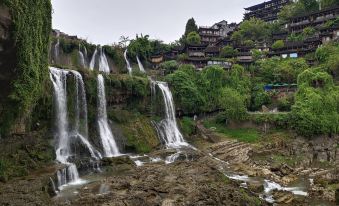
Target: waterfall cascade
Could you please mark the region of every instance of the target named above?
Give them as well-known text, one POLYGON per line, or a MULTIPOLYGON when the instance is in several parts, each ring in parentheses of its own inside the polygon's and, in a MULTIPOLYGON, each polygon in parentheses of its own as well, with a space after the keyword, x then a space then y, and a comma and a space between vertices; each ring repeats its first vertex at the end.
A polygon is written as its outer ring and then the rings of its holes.
POLYGON ((104 79, 103 77, 100 73, 98 76, 98 122, 99 132, 104 152, 104 156, 108 157, 119 156, 120 154, 119 150, 117 145, 110 127, 108 123, 106 107, 106 99, 105 90, 104 79))
POLYGON ((100 47, 99 65, 99 71, 106 73, 110 73, 110 69, 107 58, 104 51, 102 47, 100 47))
POLYGON ((96 61, 97 52, 97 48, 96 48, 92 56, 89 67, 91 70, 94 70, 95 65, 96 61))
POLYGON ((145 73, 145 69, 144 69, 143 65, 138 56, 136 57, 137 59, 138 65, 141 72, 144 73, 145 73))
POLYGON ((59 54, 60 42, 59 35, 60 37, 60 32, 58 31, 56 31, 56 34, 57 42, 54 46, 54 58, 55 64, 56 62, 59 58, 59 54))
POLYGON ((96 150, 92 146, 87 139, 88 132, 87 123, 87 108, 86 95, 82 76, 77 71, 68 71, 50 67, 50 78, 53 84, 55 101, 56 119, 56 131, 55 136, 56 146, 56 157, 57 161, 68 166, 57 173, 58 181, 58 188, 61 189, 64 184, 78 184, 83 182, 80 178, 75 164, 69 162, 69 158, 74 155, 70 147, 71 143, 77 141, 87 149, 93 159, 97 159, 101 158, 101 154, 96 150), (75 121, 74 128, 70 129, 70 125, 68 120, 67 97, 67 78, 70 73, 75 79, 76 85, 75 121))
POLYGON ((124 57, 126 62, 128 73, 129 71, 129 75, 132 75, 132 68, 128 59, 127 54, 128 50, 126 49, 124 53, 124 57))
MULTIPOLYGON (((87 60, 85 58, 85 56, 81 49, 80 43, 79 45, 79 50, 78 48, 79 56, 79 61, 81 62, 79 62, 82 67, 85 68, 87 67, 87 60)), ((86 51, 85 53, 87 53, 86 51)), ((87 55, 86 57, 87 59, 87 55)))
POLYGON ((160 123, 156 123, 156 129, 161 139, 165 144, 167 148, 179 148, 185 146, 190 146, 189 144, 185 142, 183 136, 178 128, 175 115, 175 108, 173 100, 172 94, 166 82, 152 81, 151 82, 151 89, 153 94, 151 95, 155 95, 156 87, 157 85, 160 90, 162 94, 164 102, 165 110, 165 119, 163 119, 160 123))
POLYGON ((102 47, 100 47, 98 52, 98 48, 96 48, 94 52, 89 66, 91 70, 94 70, 95 66, 98 65, 98 70, 105 73, 110 73, 110 69, 107 58, 104 51, 102 47))

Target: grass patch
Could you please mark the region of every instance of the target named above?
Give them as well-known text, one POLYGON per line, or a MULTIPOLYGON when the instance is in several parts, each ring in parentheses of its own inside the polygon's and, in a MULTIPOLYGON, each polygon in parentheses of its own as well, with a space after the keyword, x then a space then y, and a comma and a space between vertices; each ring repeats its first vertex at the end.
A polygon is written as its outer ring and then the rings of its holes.
POLYGON ((221 124, 216 123, 212 121, 204 121, 204 125, 206 128, 210 128, 214 129, 215 132, 222 134, 230 138, 239 140, 240 141, 250 143, 255 143, 259 141, 260 139, 260 135, 258 131, 254 129, 247 129, 243 128, 239 129, 231 129, 221 124))

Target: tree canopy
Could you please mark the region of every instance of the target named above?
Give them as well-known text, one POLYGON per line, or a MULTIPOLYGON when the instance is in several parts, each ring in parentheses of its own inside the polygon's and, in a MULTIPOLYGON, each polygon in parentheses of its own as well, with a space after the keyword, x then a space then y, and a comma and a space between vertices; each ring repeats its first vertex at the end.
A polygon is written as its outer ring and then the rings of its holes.
POLYGON ((199 44, 201 43, 201 39, 200 35, 196 32, 190 32, 187 36, 186 40, 188 44, 199 44))

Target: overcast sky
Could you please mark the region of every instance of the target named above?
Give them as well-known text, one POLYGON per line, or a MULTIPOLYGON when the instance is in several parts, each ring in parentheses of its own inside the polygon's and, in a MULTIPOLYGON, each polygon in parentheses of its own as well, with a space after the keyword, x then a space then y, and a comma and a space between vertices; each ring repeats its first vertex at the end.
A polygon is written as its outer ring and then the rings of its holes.
POLYGON ((199 26, 209 26, 224 19, 230 22, 239 22, 243 19, 244 8, 265 1, 263 0, 52 0, 53 8, 53 28, 58 29, 70 35, 76 35, 93 43, 100 44, 110 44, 114 42, 118 42, 121 35, 127 36, 133 39, 137 33, 149 34, 152 39, 161 39, 168 43, 178 39, 184 32, 186 21, 193 16, 199 26))

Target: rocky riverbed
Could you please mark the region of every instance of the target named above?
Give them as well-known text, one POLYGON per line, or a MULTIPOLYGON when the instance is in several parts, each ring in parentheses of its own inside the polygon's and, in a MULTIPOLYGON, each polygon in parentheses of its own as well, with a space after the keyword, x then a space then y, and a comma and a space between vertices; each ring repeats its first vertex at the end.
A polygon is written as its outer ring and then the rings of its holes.
MULTIPOLYGON (((101 162, 99 171, 87 173, 82 172, 82 179, 87 183, 80 185, 66 186, 63 191, 54 196, 51 181, 58 167, 48 167, 37 171, 24 178, 16 179, 0 185, 0 205, 141 205, 162 205, 166 206, 177 205, 269 205, 273 202, 277 205, 335 205, 336 187, 338 183, 337 158, 329 143, 321 147, 313 142, 300 139, 293 139, 281 141, 281 138, 271 138, 271 140, 253 144, 246 143, 222 137, 211 130, 205 128, 198 137, 194 140, 196 148, 172 149, 162 149, 146 155, 127 155, 115 158, 104 158, 101 162), (320 161, 324 158, 326 159, 331 156, 331 161, 320 161)), ((337 141, 334 137, 333 141, 337 141)))

